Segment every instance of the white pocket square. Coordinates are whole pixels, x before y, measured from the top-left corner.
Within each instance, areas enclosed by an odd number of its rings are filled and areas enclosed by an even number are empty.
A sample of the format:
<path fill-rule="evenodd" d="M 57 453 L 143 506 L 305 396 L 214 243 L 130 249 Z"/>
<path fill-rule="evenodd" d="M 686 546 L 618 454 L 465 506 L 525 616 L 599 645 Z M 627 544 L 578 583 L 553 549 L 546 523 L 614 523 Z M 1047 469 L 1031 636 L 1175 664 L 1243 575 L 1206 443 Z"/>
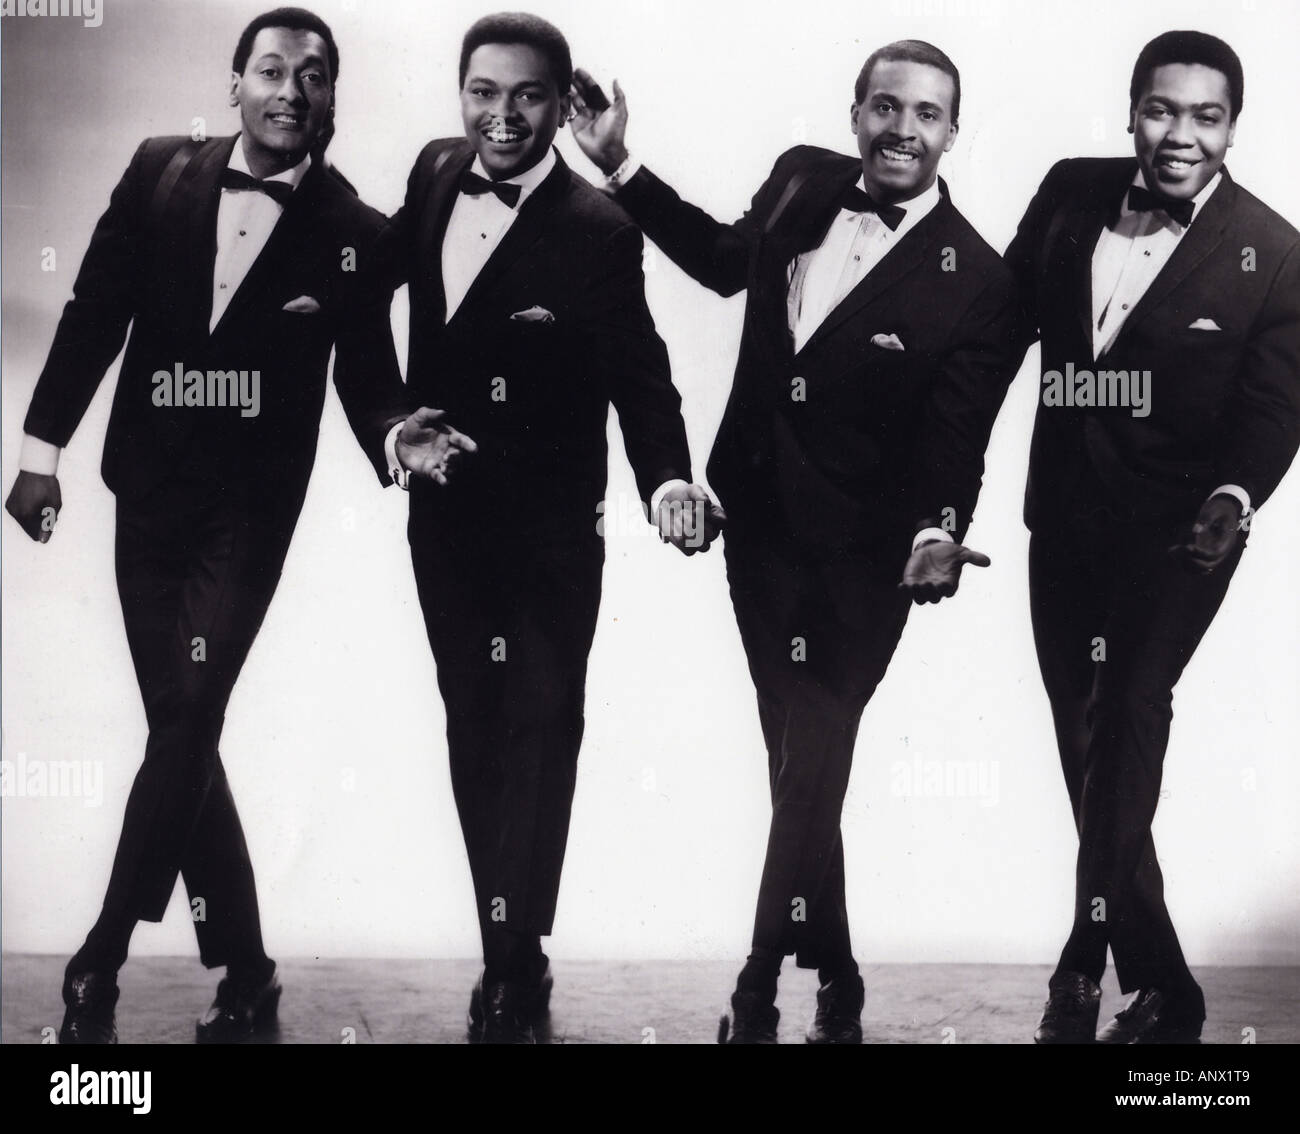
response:
<path fill-rule="evenodd" d="M 894 351 L 904 351 L 905 347 L 895 334 L 887 334 L 879 333 L 873 336 L 871 340 L 872 344 L 883 349 Z"/>
<path fill-rule="evenodd" d="M 1213 319 L 1205 317 L 1197 319 L 1189 325 L 1188 329 L 1194 330 L 1219 331 L 1223 329 Z"/>
<path fill-rule="evenodd" d="M 283 306 L 282 311 L 301 314 L 315 314 L 321 310 L 321 304 L 314 298 L 307 295 L 302 295 L 290 301 Z"/>
<path fill-rule="evenodd" d="M 527 309 L 513 313 L 510 317 L 510 321 L 549 323 L 555 323 L 555 314 L 544 308 L 536 305 Z"/>

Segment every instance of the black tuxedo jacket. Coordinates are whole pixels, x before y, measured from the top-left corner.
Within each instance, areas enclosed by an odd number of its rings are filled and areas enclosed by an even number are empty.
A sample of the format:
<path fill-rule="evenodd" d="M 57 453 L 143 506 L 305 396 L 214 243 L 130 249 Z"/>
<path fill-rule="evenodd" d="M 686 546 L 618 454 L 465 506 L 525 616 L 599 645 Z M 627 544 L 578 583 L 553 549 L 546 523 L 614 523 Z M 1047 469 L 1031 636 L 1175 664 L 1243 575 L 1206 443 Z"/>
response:
<path fill-rule="evenodd" d="M 399 277 L 409 282 L 411 310 L 410 350 L 407 380 L 412 403 L 445 409 L 450 422 L 477 441 L 479 453 L 459 468 L 449 490 L 419 491 L 417 499 L 440 515 L 461 538 L 484 532 L 534 540 L 596 534 L 607 477 L 607 423 L 610 403 L 616 408 L 627 452 L 643 502 L 667 479 L 692 479 L 678 392 L 672 384 L 666 348 L 657 334 L 644 297 L 641 233 L 615 204 L 569 170 L 563 159 L 519 207 L 519 214 L 451 318 L 446 322 L 441 263 L 443 238 L 462 174 L 473 164 L 473 150 L 463 138 L 429 142 L 410 174 L 405 203 L 391 226 Z"/>
<path fill-rule="evenodd" d="M 1137 168 L 1135 159 L 1072 159 L 1055 164 L 1044 180 L 1005 255 L 1019 282 L 1031 327 L 1041 337 L 1043 370 L 1150 370 L 1150 415 L 1138 418 L 1127 408 L 1074 408 L 1039 404 L 1033 438 L 1024 518 L 1031 529 L 1070 521 L 1081 483 L 1096 485 L 1121 514 L 1149 520 L 1192 519 L 1207 495 L 1225 482 L 1245 487 L 1255 508 L 1269 497 L 1290 464 L 1300 442 L 1300 233 L 1224 173 L 1221 181 L 1100 360 L 1092 357 L 1091 262 L 1102 227 L 1116 215 Z"/>
<path fill-rule="evenodd" d="M 164 203 L 156 187 L 186 138 L 148 138 L 137 150 L 94 233 L 32 398 L 24 431 L 58 446 L 66 446 L 132 324 L 106 436 L 102 468 L 106 484 L 123 499 L 139 499 L 168 479 L 196 480 L 242 496 L 253 506 L 288 510 L 296 517 L 313 465 L 331 347 L 353 360 L 336 384 L 353 428 L 384 483 L 389 483 L 382 438 L 405 406 L 387 317 L 391 292 L 381 289 L 373 248 L 387 221 L 363 203 L 317 161 L 312 164 L 216 327 L 209 333 L 221 174 L 238 137 L 207 140 L 180 173 Z M 259 371 L 260 413 L 243 417 L 239 407 L 155 406 L 155 371 L 173 371 L 178 363 L 186 370 Z M 306 296 L 319 307 L 313 314 L 286 310 L 284 306 Z"/>
<path fill-rule="evenodd" d="M 1015 283 L 997 255 L 954 208 L 943 185 L 941 202 L 909 232 L 830 314 L 796 355 L 787 324 L 788 266 L 797 255 L 819 246 L 838 211 L 836 196 L 860 176 L 861 160 L 813 147 L 797 147 L 782 155 L 742 219 L 726 226 L 690 205 L 643 167 L 618 193 L 617 200 L 668 255 L 698 281 L 725 296 L 748 289 L 741 348 L 732 391 L 710 460 L 708 474 L 734 525 L 780 531 L 803 547 L 872 557 L 891 572 L 902 569 L 915 529 L 945 522 L 958 540 L 969 523 L 982 479 L 984 450 L 1001 401 L 1024 353 L 1017 345 Z M 905 350 L 891 350 L 872 343 L 875 336 L 897 336 Z M 806 401 L 793 398 L 794 378 L 803 378 Z"/>

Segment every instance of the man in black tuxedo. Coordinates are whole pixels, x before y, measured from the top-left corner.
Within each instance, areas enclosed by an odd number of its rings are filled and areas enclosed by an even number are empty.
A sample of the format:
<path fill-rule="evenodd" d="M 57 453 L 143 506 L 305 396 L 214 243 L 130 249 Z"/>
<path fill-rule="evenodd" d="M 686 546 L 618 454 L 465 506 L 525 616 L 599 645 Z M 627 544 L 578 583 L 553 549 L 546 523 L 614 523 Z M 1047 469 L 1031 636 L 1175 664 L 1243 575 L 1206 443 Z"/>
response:
<path fill-rule="evenodd" d="M 643 501 L 650 501 L 663 538 L 688 553 L 707 548 L 721 518 L 691 479 L 689 453 L 665 346 L 657 335 L 644 296 L 641 234 L 615 204 L 570 171 L 551 145 L 569 110 L 570 52 L 559 30 L 532 15 L 485 16 L 465 34 L 459 68 L 465 138 L 434 140 L 421 152 L 410 177 L 404 206 L 393 222 L 401 278 L 409 281 L 412 315 L 408 383 L 418 402 L 439 407 L 478 447 L 445 485 L 410 484 L 409 538 L 416 581 L 446 710 L 450 767 L 477 900 L 486 969 L 471 997 L 469 1033 L 473 1043 L 535 1042 L 548 1010 L 551 976 L 539 939 L 552 931 L 582 732 L 585 674 L 599 606 L 604 549 L 599 520 L 607 475 L 606 419 L 613 403 Z"/>
<path fill-rule="evenodd" d="M 936 169 L 958 132 L 959 75 L 947 55 L 921 41 L 900 41 L 872 53 L 857 80 L 850 120 L 860 151 L 855 158 L 804 145 L 782 155 L 743 218 L 727 226 L 696 209 L 629 156 L 623 140 L 628 111 L 617 83 L 612 108 L 595 113 L 589 76 L 578 73 L 576 138 L 609 179 L 616 199 L 683 270 L 723 296 L 748 289 L 739 365 L 707 471 L 728 515 L 726 559 L 733 604 L 756 690 L 768 757 L 773 814 L 750 954 L 718 1037 L 732 1043 L 776 1042 L 776 983 L 784 955 L 818 971 L 821 983 L 809 1043 L 860 1043 L 864 989 L 850 945 L 840 820 L 859 720 L 896 647 L 912 602 L 937 601 L 956 592 L 962 563 L 988 564 L 987 558 L 960 545 L 982 483 L 983 455 L 996 414 L 1018 363 L 1015 286 L 1000 259 L 956 210 Z"/>
<path fill-rule="evenodd" d="M 179 872 L 191 897 L 202 963 L 228 966 L 214 1003 L 196 1029 L 201 1043 L 239 1039 L 274 1021 L 281 987 L 263 947 L 252 867 L 218 748 L 227 702 L 276 588 L 313 465 L 331 347 L 352 364 L 336 383 L 353 429 L 386 484 L 384 438 L 407 404 L 400 383 L 381 384 L 396 366 L 376 243 L 387 222 L 362 203 L 322 158 L 333 113 L 338 53 L 329 27 L 302 9 L 278 9 L 256 18 L 242 34 L 234 56 L 229 102 L 240 109 L 242 134 L 198 143 L 182 138 L 151 138 L 141 144 L 97 225 L 31 400 L 17 478 L 5 506 L 34 539 L 49 540 L 61 502 L 57 462 L 133 322 L 106 433 L 102 473 L 116 497 L 116 571 L 127 637 L 150 729 L 143 763 L 132 787 L 102 912 L 65 972 L 62 1043 L 115 1043 L 116 978 L 137 920 L 161 921 Z M 451 435 L 430 424 L 426 412 L 399 439 L 407 462 L 429 476 L 449 458 Z"/>
<path fill-rule="evenodd" d="M 1243 101 L 1242 65 L 1227 43 L 1199 32 L 1168 32 L 1151 41 L 1138 56 L 1129 92 L 1136 158 L 1066 160 L 1050 169 L 1007 252 L 1042 347 L 1043 389 L 1032 444 L 1025 508 L 1030 532 L 1030 591 L 1036 645 L 1079 837 L 1074 923 L 1050 986 L 1036 1042 L 1195 1042 L 1206 1014 L 1202 992 L 1188 969 L 1166 907 L 1151 831 L 1171 722 L 1173 688 L 1219 608 L 1243 551 L 1250 519 L 1278 485 L 1300 444 L 1300 234 L 1231 178 L 1223 164 Z M 1136 993 L 1128 1006 L 1095 1035 L 1108 945 L 1122 991 Z"/>

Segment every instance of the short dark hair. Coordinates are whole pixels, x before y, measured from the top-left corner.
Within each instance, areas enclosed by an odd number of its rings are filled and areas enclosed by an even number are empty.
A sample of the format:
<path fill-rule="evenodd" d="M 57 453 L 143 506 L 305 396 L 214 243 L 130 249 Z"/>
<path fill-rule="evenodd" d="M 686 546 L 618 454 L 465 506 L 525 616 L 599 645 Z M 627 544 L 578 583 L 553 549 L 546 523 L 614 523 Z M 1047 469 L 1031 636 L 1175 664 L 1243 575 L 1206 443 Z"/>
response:
<path fill-rule="evenodd" d="M 860 105 L 866 97 L 872 72 L 878 62 L 911 62 L 925 64 L 936 68 L 950 76 L 953 82 L 953 93 L 951 115 L 953 125 L 958 122 L 961 90 L 958 69 L 944 52 L 926 41 L 910 39 L 892 42 L 874 51 L 866 60 L 855 84 L 855 104 Z"/>
<path fill-rule="evenodd" d="M 567 94 L 571 86 L 573 69 L 570 48 L 564 36 L 554 25 L 535 15 L 518 12 L 506 12 L 486 16 L 476 21 L 466 33 L 462 45 L 459 62 L 459 85 L 464 86 L 470 57 L 477 48 L 489 44 L 521 44 L 534 47 L 546 57 L 553 78 L 561 95 Z"/>
<path fill-rule="evenodd" d="M 1239 57 L 1227 43 L 1217 37 L 1198 31 L 1168 31 L 1158 36 L 1143 47 L 1134 66 L 1130 86 L 1130 111 L 1135 110 L 1148 81 L 1156 68 L 1170 64 L 1199 64 L 1219 71 L 1227 78 L 1230 95 L 1230 120 L 1235 122 L 1242 108 L 1244 99 L 1244 75 Z"/>
<path fill-rule="evenodd" d="M 326 44 L 331 87 L 337 81 L 339 65 L 339 54 L 331 29 L 322 19 L 306 9 L 291 7 L 281 7 L 258 16 L 245 28 L 238 41 L 232 61 L 232 70 L 241 75 L 247 65 L 254 41 L 258 33 L 265 28 L 281 28 L 314 32 L 320 36 Z"/>

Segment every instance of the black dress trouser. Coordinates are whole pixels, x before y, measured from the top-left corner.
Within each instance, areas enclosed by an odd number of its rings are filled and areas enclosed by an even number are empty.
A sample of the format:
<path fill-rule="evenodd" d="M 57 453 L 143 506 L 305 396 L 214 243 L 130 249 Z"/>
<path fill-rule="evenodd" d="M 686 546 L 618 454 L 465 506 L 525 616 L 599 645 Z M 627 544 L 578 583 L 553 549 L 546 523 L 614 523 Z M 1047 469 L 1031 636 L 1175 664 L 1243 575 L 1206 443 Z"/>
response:
<path fill-rule="evenodd" d="M 1188 969 L 1163 897 L 1163 881 L 1151 832 L 1171 723 L 1173 689 L 1221 604 L 1241 554 L 1241 546 L 1215 573 L 1200 575 L 1169 553 L 1170 546 L 1186 541 L 1186 525 L 1125 521 L 1103 506 L 1072 513 L 1070 525 L 1032 534 L 1029 557 L 1031 613 L 1039 664 L 1051 706 L 1061 762 L 1079 836 L 1073 928 L 1057 969 L 1101 979 L 1109 945 L 1122 991 L 1153 987 L 1198 1001 L 1201 993 Z"/>
<path fill-rule="evenodd" d="M 583 732 L 586 671 L 600 603 L 604 548 L 593 519 L 563 539 L 554 532 L 507 531 L 481 518 L 478 524 L 434 512 L 421 485 L 412 486 L 409 538 L 416 584 L 445 707 L 451 779 L 471 871 L 485 956 L 492 957 L 501 932 L 531 938 L 549 935 L 553 928 Z"/>
<path fill-rule="evenodd" d="M 247 846 L 218 748 L 228 700 L 277 587 L 297 513 L 271 515 L 208 485 L 174 483 L 146 501 L 118 501 L 115 550 L 116 572 L 128 642 L 145 708 L 149 732 L 143 762 L 130 792 L 104 906 L 106 911 L 119 919 L 161 921 L 179 873 L 189 893 L 203 965 L 210 967 L 263 957 L 256 891 Z"/>
<path fill-rule="evenodd" d="M 852 957 L 845 893 L 845 867 L 840 822 L 860 719 L 894 652 L 910 610 L 910 598 L 897 587 L 898 578 L 852 556 L 801 554 L 789 545 L 729 527 L 725 540 L 727 571 L 734 610 L 755 688 L 765 744 L 773 811 L 755 919 L 753 946 L 778 955 L 794 954 L 800 968 L 836 967 Z"/>

